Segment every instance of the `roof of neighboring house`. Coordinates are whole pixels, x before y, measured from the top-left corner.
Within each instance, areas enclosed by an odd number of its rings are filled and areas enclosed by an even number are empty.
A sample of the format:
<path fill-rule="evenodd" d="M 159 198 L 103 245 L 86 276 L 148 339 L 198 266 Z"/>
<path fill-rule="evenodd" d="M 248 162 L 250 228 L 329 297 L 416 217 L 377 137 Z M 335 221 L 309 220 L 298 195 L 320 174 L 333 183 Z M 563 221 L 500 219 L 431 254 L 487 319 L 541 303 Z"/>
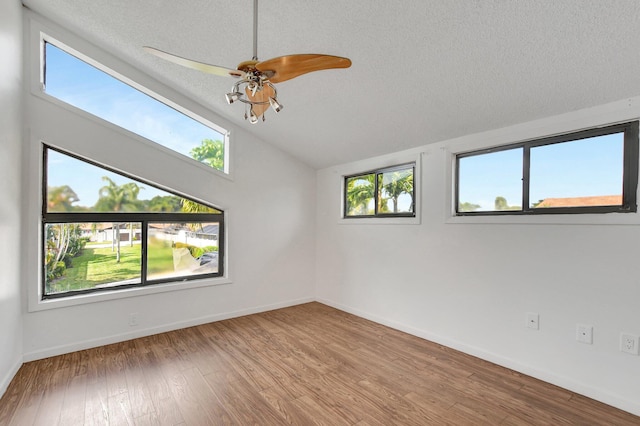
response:
<path fill-rule="evenodd" d="M 216 234 L 216 236 L 219 232 L 219 225 L 217 224 L 210 224 L 205 226 L 204 225 L 202 232 L 208 234 Z"/>
<path fill-rule="evenodd" d="M 599 206 L 622 205 L 622 195 L 607 195 L 605 196 L 570 197 L 560 198 L 547 198 L 540 202 L 536 207 L 578 207 Z"/>

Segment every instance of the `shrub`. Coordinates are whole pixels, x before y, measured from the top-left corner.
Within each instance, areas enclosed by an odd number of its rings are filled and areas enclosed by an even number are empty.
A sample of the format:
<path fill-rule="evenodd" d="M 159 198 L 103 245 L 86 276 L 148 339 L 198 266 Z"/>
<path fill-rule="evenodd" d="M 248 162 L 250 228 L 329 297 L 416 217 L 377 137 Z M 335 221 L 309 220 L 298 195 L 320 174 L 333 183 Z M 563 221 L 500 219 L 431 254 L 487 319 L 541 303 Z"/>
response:
<path fill-rule="evenodd" d="M 201 257 L 204 252 L 204 251 L 202 248 L 193 246 L 190 246 L 189 249 L 192 257 L 196 258 L 196 259 Z"/>
<path fill-rule="evenodd" d="M 173 244 L 173 248 L 185 248 L 189 249 L 191 256 L 197 259 L 201 257 L 204 253 L 209 252 L 217 252 L 219 247 L 212 246 L 199 247 L 179 242 Z"/>
<path fill-rule="evenodd" d="M 53 276 L 57 278 L 65 274 L 66 270 L 66 266 L 64 262 L 65 261 L 58 261 L 55 266 L 54 270 L 53 271 Z"/>
<path fill-rule="evenodd" d="M 71 268 L 72 266 L 72 261 L 71 257 L 67 256 L 60 262 L 63 262 L 65 266 L 65 269 Z M 74 255 L 74 257 L 76 256 L 78 255 Z M 59 261 L 58 263 L 60 263 Z"/>

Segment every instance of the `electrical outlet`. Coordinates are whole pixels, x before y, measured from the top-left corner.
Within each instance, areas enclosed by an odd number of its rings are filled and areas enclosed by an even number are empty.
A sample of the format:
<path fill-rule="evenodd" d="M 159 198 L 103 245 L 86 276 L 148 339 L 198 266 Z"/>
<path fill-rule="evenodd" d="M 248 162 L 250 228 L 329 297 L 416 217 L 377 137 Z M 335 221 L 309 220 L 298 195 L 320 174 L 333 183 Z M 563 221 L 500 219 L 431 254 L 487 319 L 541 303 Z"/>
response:
<path fill-rule="evenodd" d="M 593 326 L 584 324 L 577 324 L 576 329 L 576 340 L 582 343 L 589 344 L 593 344 Z"/>
<path fill-rule="evenodd" d="M 526 326 L 531 329 L 538 330 L 539 330 L 539 314 L 530 312 L 526 314 Z"/>
<path fill-rule="evenodd" d="M 137 326 L 138 324 L 138 313 L 131 313 L 129 316 L 129 325 L 130 327 Z"/>
<path fill-rule="evenodd" d="M 620 336 L 621 351 L 627 353 L 634 355 L 639 355 L 639 338 L 638 336 L 623 332 Z"/>

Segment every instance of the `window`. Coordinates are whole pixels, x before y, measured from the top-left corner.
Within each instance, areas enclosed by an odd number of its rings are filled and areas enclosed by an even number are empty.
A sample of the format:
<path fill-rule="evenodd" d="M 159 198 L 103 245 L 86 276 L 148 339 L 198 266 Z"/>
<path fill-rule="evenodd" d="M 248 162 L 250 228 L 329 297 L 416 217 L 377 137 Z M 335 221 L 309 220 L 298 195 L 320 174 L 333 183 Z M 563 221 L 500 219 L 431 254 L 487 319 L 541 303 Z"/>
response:
<path fill-rule="evenodd" d="M 42 233 L 42 295 L 44 299 L 168 282 L 222 276 L 224 261 L 224 215 L 221 210 L 168 192 L 49 147 L 44 146 Z"/>
<path fill-rule="evenodd" d="M 157 95 L 139 90 L 115 77 L 116 73 L 112 71 L 105 72 L 106 67 L 102 66 L 98 69 L 87 62 L 67 52 L 50 41 L 45 40 L 42 78 L 44 91 L 49 95 L 157 143 L 171 150 L 194 159 L 226 173 L 228 168 L 226 157 L 228 137 L 226 131 L 199 117 L 192 113 L 187 115 L 156 99 Z"/>
<path fill-rule="evenodd" d="M 414 178 L 415 164 L 397 166 L 345 177 L 344 190 L 344 218 L 367 217 L 393 217 L 402 216 L 415 217 Z"/>
<path fill-rule="evenodd" d="M 456 158 L 456 215 L 509 214 L 637 212 L 636 197 L 638 174 L 638 121 L 496 148 L 460 154 Z"/>

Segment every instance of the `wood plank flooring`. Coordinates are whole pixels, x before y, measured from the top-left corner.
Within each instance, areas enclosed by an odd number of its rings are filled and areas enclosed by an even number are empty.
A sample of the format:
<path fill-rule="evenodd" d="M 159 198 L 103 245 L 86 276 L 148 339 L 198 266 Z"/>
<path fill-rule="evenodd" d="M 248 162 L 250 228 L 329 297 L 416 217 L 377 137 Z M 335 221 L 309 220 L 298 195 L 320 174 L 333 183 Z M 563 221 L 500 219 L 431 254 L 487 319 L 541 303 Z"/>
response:
<path fill-rule="evenodd" d="M 640 418 L 571 392 L 416 337 L 399 332 L 318 303 L 309 304 L 218 322 L 27 363 L 22 366 L 0 402 L 0 425 L 295 425 L 495 425 L 640 425 Z"/>

